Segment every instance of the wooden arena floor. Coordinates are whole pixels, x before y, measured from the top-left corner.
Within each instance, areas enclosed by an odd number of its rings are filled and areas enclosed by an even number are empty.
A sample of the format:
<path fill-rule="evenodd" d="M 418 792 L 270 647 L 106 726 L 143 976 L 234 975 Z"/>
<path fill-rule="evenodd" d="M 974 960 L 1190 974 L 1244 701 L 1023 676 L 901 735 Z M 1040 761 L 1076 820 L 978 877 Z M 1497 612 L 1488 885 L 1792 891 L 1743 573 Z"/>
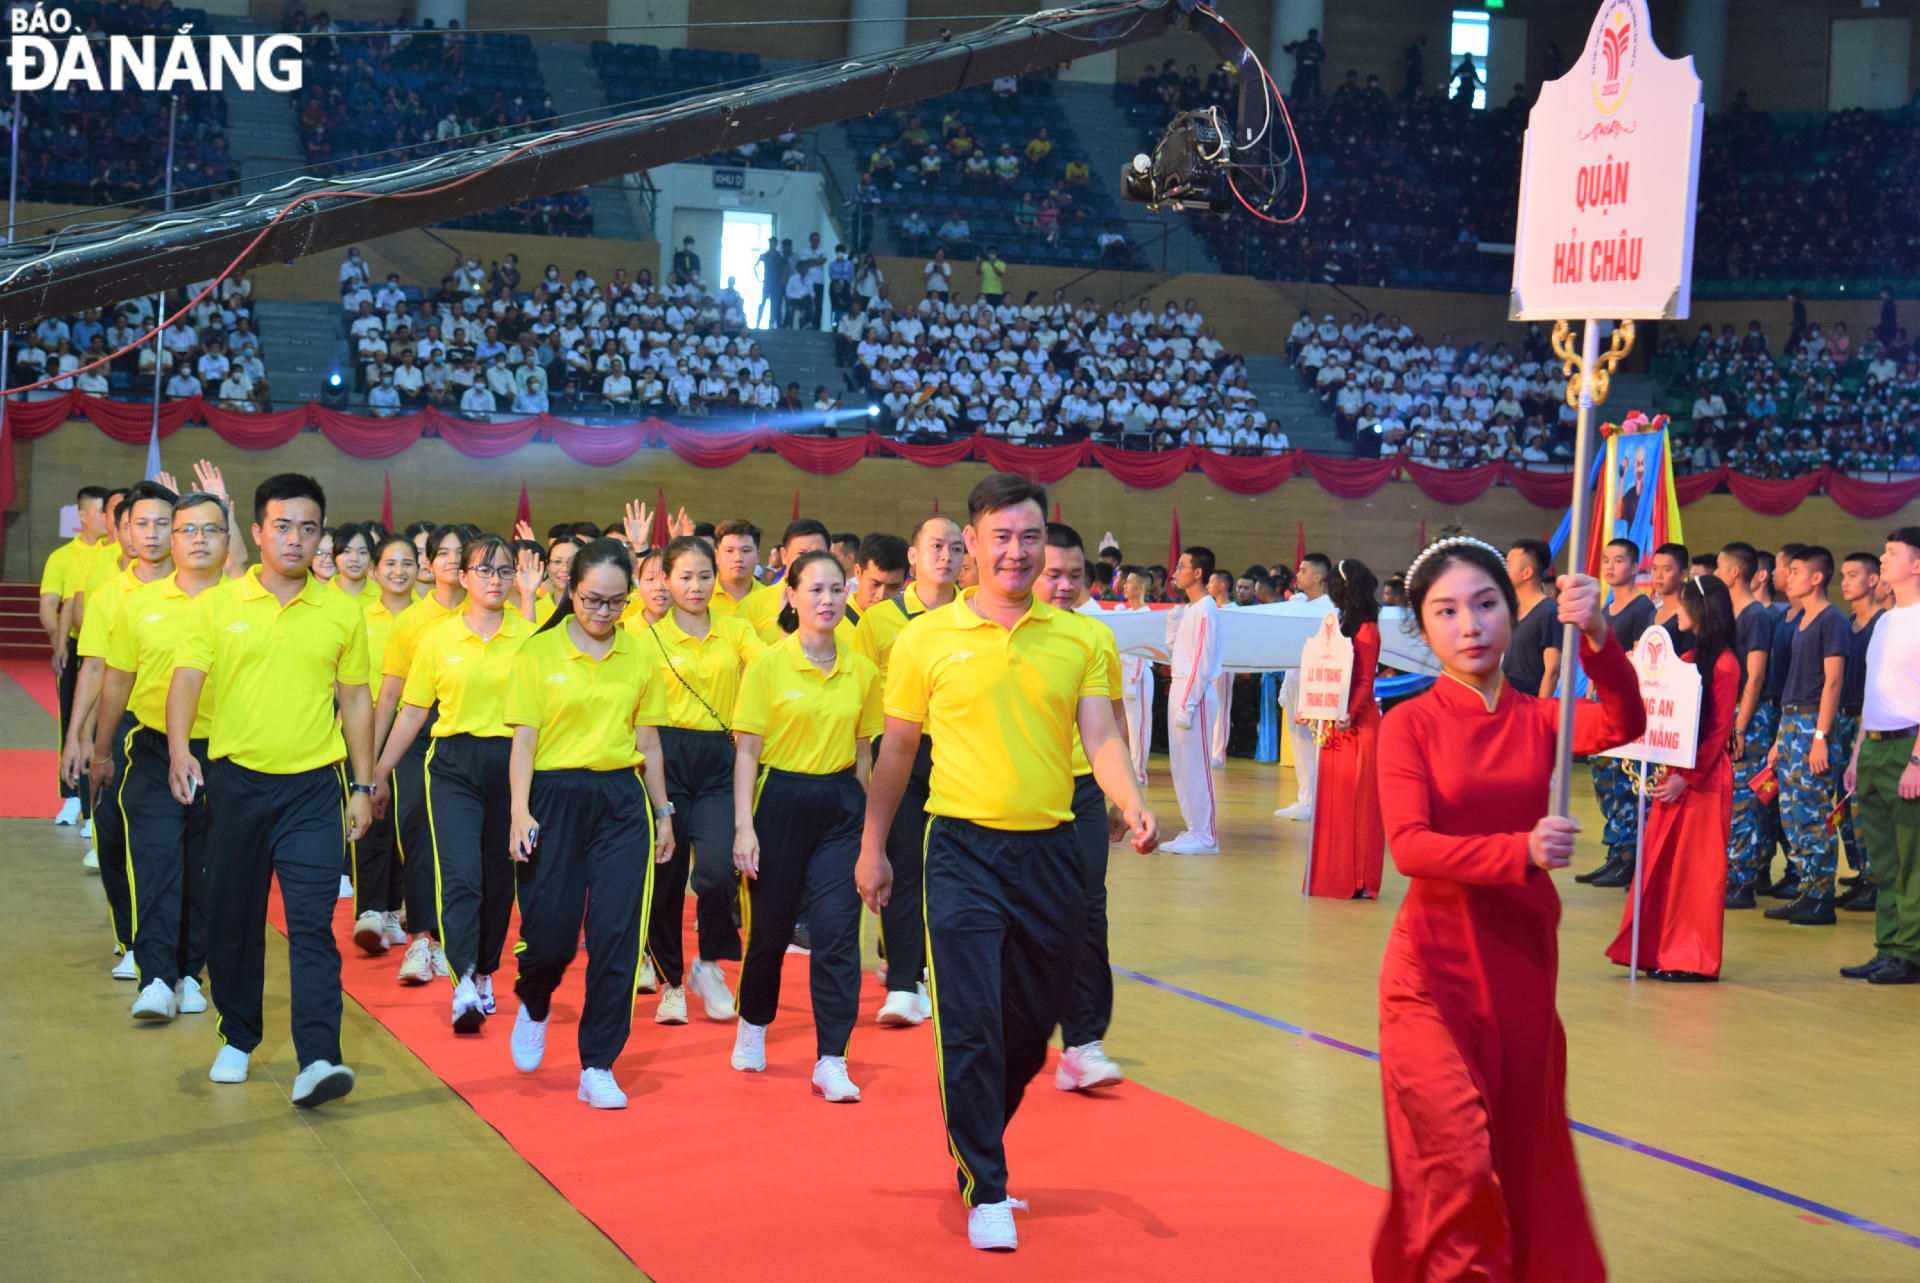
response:
<path fill-rule="evenodd" d="M 126 1016 L 133 986 L 113 980 L 99 879 L 81 872 L 78 834 L 37 820 L 0 821 L 0 934 L 16 964 L 0 999 L 0 1276 L 34 1279 L 637 1279 L 636 1268 L 392 1036 L 349 1000 L 344 1035 L 360 1084 L 346 1105 L 305 1113 L 284 1103 L 294 1070 L 287 1038 L 285 947 L 268 948 L 267 1041 L 254 1067 L 277 1091 L 217 1092 L 204 1075 L 215 1046 L 210 1015 L 139 1028 Z M 1920 1118 L 1903 1107 L 1920 1054 L 1920 991 L 1847 984 L 1833 972 L 1870 954 L 1870 923 L 1849 913 L 1835 929 L 1793 929 L 1742 913 L 1729 919 L 1727 981 L 1717 986 L 1630 985 L 1600 954 L 1616 925 L 1622 896 L 1566 882 L 1560 1003 L 1570 1036 L 1570 1111 L 1578 1122 L 1666 1157 L 1581 1135 L 1578 1154 L 1613 1278 L 1633 1281 L 1910 1280 L 1920 1276 L 1920 1250 L 1810 1209 L 1825 1208 L 1912 1235 L 1920 1232 Z M 1222 786 L 1225 855 L 1215 858 L 1115 855 L 1110 879 L 1117 1010 L 1108 1048 L 1142 1083 L 1377 1184 L 1385 1178 L 1377 1073 L 1374 983 L 1384 938 L 1405 883 L 1390 872 L 1382 903 L 1303 901 L 1298 894 L 1306 826 L 1272 819 L 1286 770 L 1234 761 Z M 1163 759 L 1155 759 L 1154 804 L 1174 820 Z M 939 1144 L 931 1137 L 875 1137 L 876 1144 Z M 1582 817 L 1598 830 L 1589 795 L 1580 786 Z"/>

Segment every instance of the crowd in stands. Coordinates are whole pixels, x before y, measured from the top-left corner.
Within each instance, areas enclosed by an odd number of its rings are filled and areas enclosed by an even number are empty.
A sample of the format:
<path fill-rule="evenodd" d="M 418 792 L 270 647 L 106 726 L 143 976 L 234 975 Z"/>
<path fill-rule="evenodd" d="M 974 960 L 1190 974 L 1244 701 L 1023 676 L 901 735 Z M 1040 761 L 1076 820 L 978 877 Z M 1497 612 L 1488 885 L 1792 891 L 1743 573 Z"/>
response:
<path fill-rule="evenodd" d="M 88 368 L 139 339 L 155 324 L 154 297 L 137 298 L 108 309 L 90 308 L 69 316 L 48 318 L 11 334 L 8 387 L 21 387 L 52 379 L 48 386 L 26 394 L 33 401 L 72 392 L 142 402 L 152 400 L 157 376 L 163 400 L 177 401 L 199 396 L 230 411 L 263 412 L 272 409 L 271 392 L 254 312 L 252 280 L 244 274 L 234 274 L 162 333 L 158 345 L 150 340 L 96 368 Z M 169 316 L 208 286 L 202 280 L 166 296 Z"/>
<path fill-rule="evenodd" d="M 889 219 L 904 254 L 923 254 L 937 244 L 953 259 L 970 259 L 991 240 L 1014 261 L 1068 265 L 1130 267 L 1138 260 L 1114 201 L 1093 172 L 1046 79 L 1005 77 L 986 85 L 845 122 L 862 167 L 851 201 L 861 220 Z M 858 235 L 855 248 L 865 249 L 865 235 Z"/>
<path fill-rule="evenodd" d="M 882 425 L 901 439 L 928 443 L 981 432 L 1017 443 L 1047 444 L 1086 439 L 1138 449 L 1167 449 L 1189 445 L 1239 455 L 1275 455 L 1290 449 L 1289 439 L 1248 388 L 1244 361 L 1227 352 L 1192 300 L 1156 304 L 1145 294 L 1130 306 L 1121 299 L 1103 311 L 1090 296 L 1074 307 L 1061 289 L 1046 302 L 1033 290 L 1016 306 L 1010 294 L 984 290 L 970 298 L 955 290 L 938 257 L 925 274 L 926 295 L 916 303 L 895 307 L 884 279 L 874 281 L 836 325 L 837 349 L 852 381 L 880 407 Z"/>
<path fill-rule="evenodd" d="M 158 200 L 164 194 L 170 96 L 129 89 L 118 92 L 75 87 L 58 92 L 49 89 L 20 95 L 19 193 L 22 199 L 64 204 L 99 205 Z M 224 136 L 226 106 L 221 93 L 182 88 L 175 140 L 173 185 L 183 204 L 203 203 L 232 193 L 239 173 Z M 82 0 L 66 8 L 72 18 L 71 34 L 84 34 L 92 44 L 95 64 L 107 68 L 106 40 L 109 35 L 172 37 L 187 23 L 203 29 L 207 15 L 200 9 L 178 9 L 168 0 L 155 7 Z M 0 126 L 11 127 L 11 102 L 0 108 Z"/>
<path fill-rule="evenodd" d="M 527 34 L 488 31 L 478 36 L 461 31 L 455 19 L 441 32 L 426 18 L 415 28 L 334 20 L 324 10 L 309 20 L 303 12 L 293 18 L 290 29 L 302 36 L 305 59 L 302 90 L 294 101 L 307 160 L 316 173 L 339 174 L 400 164 L 484 143 L 517 137 L 547 126 L 557 114 L 538 67 L 537 57 Z M 457 220 L 450 225 L 485 230 L 590 237 L 593 229 L 591 202 L 585 189 L 574 189 Z"/>
<path fill-rule="evenodd" d="M 1678 326 L 1669 328 L 1653 369 L 1664 382 L 1676 433 L 1675 468 L 1694 472 L 1725 466 L 1754 476 L 1788 478 L 1829 466 L 1848 473 L 1920 472 L 1920 358 L 1898 321 L 1890 290 L 1884 295 L 1881 323 L 1856 341 L 1843 321 L 1824 330 L 1816 320 L 1795 326 L 1778 349 L 1758 319 L 1750 321 L 1744 334 L 1726 323 L 1717 335 L 1704 324 L 1690 342 Z"/>
<path fill-rule="evenodd" d="M 1353 313 L 1344 327 L 1329 313 L 1317 321 L 1305 310 L 1288 333 L 1287 349 L 1304 387 L 1315 392 L 1334 415 L 1336 432 L 1364 457 L 1397 452 L 1432 466 L 1469 467 L 1501 460 L 1524 466 L 1571 463 L 1575 413 L 1566 400 L 1566 380 L 1539 325 L 1530 326 L 1520 354 L 1504 343 L 1457 345 L 1449 332 L 1432 345 L 1393 315 Z"/>

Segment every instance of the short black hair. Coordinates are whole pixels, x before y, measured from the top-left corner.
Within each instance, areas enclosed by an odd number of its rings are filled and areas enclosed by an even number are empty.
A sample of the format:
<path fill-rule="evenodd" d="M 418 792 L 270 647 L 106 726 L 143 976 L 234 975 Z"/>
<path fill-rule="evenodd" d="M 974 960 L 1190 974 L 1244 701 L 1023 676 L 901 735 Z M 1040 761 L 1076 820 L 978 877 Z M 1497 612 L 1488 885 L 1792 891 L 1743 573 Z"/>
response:
<path fill-rule="evenodd" d="M 856 568 L 873 565 L 886 572 L 905 571 L 908 567 L 908 544 L 902 537 L 888 533 L 871 533 L 859 542 L 855 560 Z"/>
<path fill-rule="evenodd" d="M 1637 565 L 1641 557 L 1641 552 L 1637 543 L 1629 538 L 1619 537 L 1607 541 L 1607 547 L 1621 547 L 1627 550 L 1630 560 Z"/>
<path fill-rule="evenodd" d="M 1108 561 L 1096 559 L 1089 565 L 1089 571 L 1092 581 L 1103 588 L 1111 587 L 1117 574 L 1117 567 Z"/>
<path fill-rule="evenodd" d="M 715 540 L 730 537 L 747 537 L 758 547 L 762 539 L 762 533 L 759 527 L 744 519 L 736 518 L 723 521 L 712 527 L 707 537 Z"/>
<path fill-rule="evenodd" d="M 1325 555 L 1315 552 L 1309 552 L 1299 559 L 1302 564 L 1312 564 L 1323 577 L 1329 577 L 1332 573 L 1333 567 L 1331 559 Z"/>
<path fill-rule="evenodd" d="M 1203 584 L 1211 578 L 1217 564 L 1214 552 L 1205 546 L 1195 545 L 1184 548 L 1182 555 L 1189 559 L 1194 568 L 1201 572 Z"/>
<path fill-rule="evenodd" d="M 323 488 L 314 478 L 298 473 L 280 473 L 266 478 L 256 489 L 254 499 L 255 523 L 263 522 L 266 505 L 272 502 L 285 502 L 300 499 L 311 500 L 319 506 L 323 522 L 326 510 L 326 500 Z"/>
<path fill-rule="evenodd" d="M 555 542 L 568 536 L 571 531 L 570 523 L 562 522 L 550 526 L 547 532 L 546 537 L 549 544 Z"/>
<path fill-rule="evenodd" d="M 1023 476 L 1005 472 L 994 472 L 983 478 L 973 487 L 968 496 L 968 525 L 974 524 L 983 515 L 1019 506 L 1029 502 L 1037 504 L 1043 517 L 1047 509 L 1047 493 L 1044 486 Z"/>
<path fill-rule="evenodd" d="M 695 537 L 705 540 L 711 545 L 715 540 L 715 528 L 714 523 L 702 521 L 695 524 L 693 532 Z"/>
<path fill-rule="evenodd" d="M 1078 532 L 1071 526 L 1058 522 L 1048 522 L 1046 527 L 1047 547 L 1076 548 L 1085 553 L 1084 542 Z"/>
<path fill-rule="evenodd" d="M 1703 553 L 1692 556 L 1689 563 L 1697 572 L 1711 576 L 1717 570 L 1717 554 Z"/>
<path fill-rule="evenodd" d="M 830 546 L 834 548 L 849 547 L 853 548 L 857 557 L 862 541 L 860 536 L 851 532 L 833 533 L 830 537 Z"/>
<path fill-rule="evenodd" d="M 108 487 L 96 485 L 88 485 L 79 488 L 77 492 L 77 502 L 83 502 L 93 500 L 104 504 L 109 494 Z"/>
<path fill-rule="evenodd" d="M 1920 553 L 1920 527 L 1912 526 L 1906 526 L 1894 529 L 1887 537 L 1887 542 L 1901 542 Z"/>
<path fill-rule="evenodd" d="M 572 524 L 569 529 L 570 534 L 583 538 L 589 541 L 601 538 L 604 532 L 601 527 L 590 521 L 579 521 Z"/>
<path fill-rule="evenodd" d="M 817 536 L 830 548 L 832 544 L 832 538 L 828 529 L 821 521 L 808 518 L 799 518 L 789 523 L 783 533 L 780 544 L 783 549 L 794 539 Z"/>
<path fill-rule="evenodd" d="M 1743 581 L 1750 580 L 1759 569 L 1757 552 L 1751 544 L 1744 541 L 1733 541 L 1722 546 L 1721 554 L 1734 560 L 1739 573 Z"/>
<path fill-rule="evenodd" d="M 426 521 L 417 521 L 407 525 L 401 533 L 410 540 L 416 539 L 421 534 L 431 535 L 436 528 L 435 523 Z"/>
<path fill-rule="evenodd" d="M 1518 551 L 1525 554 L 1534 567 L 1536 575 L 1544 577 L 1552 565 L 1553 559 L 1551 547 L 1546 541 L 1530 537 L 1516 540 L 1510 545 L 1509 552 Z"/>
<path fill-rule="evenodd" d="M 1689 551 L 1684 544 L 1669 542 L 1660 545 L 1654 549 L 1652 556 L 1665 556 L 1670 558 L 1679 566 L 1684 568 L 1692 564 Z"/>
<path fill-rule="evenodd" d="M 156 482 L 148 480 L 140 482 L 130 488 L 121 510 L 128 513 L 136 503 L 143 501 L 162 502 L 170 508 L 179 500 L 176 492 Z"/>
<path fill-rule="evenodd" d="M 1880 560 L 1878 555 L 1863 551 L 1856 551 L 1846 555 L 1843 560 L 1843 565 L 1849 563 L 1858 563 L 1867 566 L 1873 575 L 1878 576 L 1880 569 Z"/>

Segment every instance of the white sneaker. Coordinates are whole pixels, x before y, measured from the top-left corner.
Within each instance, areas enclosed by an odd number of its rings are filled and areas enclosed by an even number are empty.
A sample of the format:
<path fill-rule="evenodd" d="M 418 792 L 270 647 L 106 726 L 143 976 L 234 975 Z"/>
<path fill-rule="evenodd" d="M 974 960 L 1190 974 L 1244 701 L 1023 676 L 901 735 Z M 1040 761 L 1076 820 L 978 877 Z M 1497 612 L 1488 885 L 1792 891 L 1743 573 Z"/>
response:
<path fill-rule="evenodd" d="M 492 975 L 474 976 L 474 986 L 480 997 L 482 1010 L 489 1017 L 497 1013 L 493 990 Z"/>
<path fill-rule="evenodd" d="M 208 1002 L 198 981 L 190 976 L 181 980 L 176 987 L 176 1009 L 179 1014 L 197 1014 L 205 1012 L 208 1007 Z"/>
<path fill-rule="evenodd" d="M 159 978 L 155 978 L 142 989 L 131 1008 L 131 1013 L 137 1021 L 158 1022 L 171 1021 L 177 1013 L 174 990 Z"/>
<path fill-rule="evenodd" d="M 81 836 L 85 839 L 92 840 L 94 833 L 94 822 L 92 818 L 87 818 L 82 826 Z"/>
<path fill-rule="evenodd" d="M 659 979 L 651 957 L 643 955 L 636 982 L 636 993 L 654 993 L 659 991 Z"/>
<path fill-rule="evenodd" d="M 438 941 L 434 941 L 431 946 L 431 973 L 434 978 L 451 978 L 450 968 L 443 948 Z"/>
<path fill-rule="evenodd" d="M 823 1056 L 818 1059 L 812 1077 L 812 1093 L 831 1103 L 857 1103 L 860 1099 L 860 1091 L 847 1074 L 845 1058 L 836 1056 Z"/>
<path fill-rule="evenodd" d="M 919 995 L 912 991 L 889 991 L 876 1017 L 877 1023 L 886 1026 L 911 1026 L 919 1024 L 924 1018 L 919 1009 Z"/>
<path fill-rule="evenodd" d="M 685 986 L 670 986 L 661 989 L 654 1019 L 656 1023 L 664 1025 L 684 1025 L 688 1023 L 688 1013 Z"/>
<path fill-rule="evenodd" d="M 210 1080 L 216 1083 L 237 1084 L 247 1081 L 249 1069 L 249 1054 L 230 1045 L 224 1045 L 217 1054 L 209 1073 Z"/>
<path fill-rule="evenodd" d="M 71 826 L 79 823 L 81 815 L 81 802 L 78 796 L 65 798 L 60 810 L 54 819 L 54 823 L 58 826 Z"/>
<path fill-rule="evenodd" d="M 97 872 L 100 867 L 97 852 L 90 847 L 84 853 L 81 863 L 84 869 Z"/>
<path fill-rule="evenodd" d="M 352 899 L 354 895 L 354 889 L 352 879 L 349 875 L 342 874 L 340 880 L 338 899 Z"/>
<path fill-rule="evenodd" d="M 369 955 L 385 954 L 389 947 L 386 934 L 386 925 L 383 915 L 377 911 L 369 910 L 360 914 L 356 920 L 353 935 L 354 944 Z"/>
<path fill-rule="evenodd" d="M 423 935 L 414 939 L 408 946 L 398 973 L 399 981 L 409 985 L 422 985 L 430 983 L 434 976 L 432 957 L 433 944 L 430 937 Z"/>
<path fill-rule="evenodd" d="M 1275 810 L 1275 818 L 1283 818 L 1299 822 L 1311 821 L 1313 810 L 1311 804 L 1297 803 Z"/>
<path fill-rule="evenodd" d="M 765 1045 L 766 1027 L 741 1020 L 737 1026 L 736 1040 L 731 1059 L 731 1066 L 735 1071 L 759 1073 L 766 1070 Z"/>
<path fill-rule="evenodd" d="M 933 1014 L 933 1007 L 931 998 L 926 984 L 923 982 L 916 985 L 916 1009 L 923 1020 L 931 1018 Z"/>
<path fill-rule="evenodd" d="M 1102 1040 L 1097 1039 L 1083 1045 L 1064 1049 L 1054 1077 L 1060 1091 L 1079 1091 L 1116 1085 L 1124 1079 L 1119 1065 L 1105 1054 Z"/>
<path fill-rule="evenodd" d="M 717 964 L 697 958 L 690 971 L 687 984 L 702 999 L 707 1019 L 718 1022 L 732 1021 L 737 1015 L 732 996 L 723 973 Z"/>
<path fill-rule="evenodd" d="M 395 911 L 381 914 L 384 939 L 389 947 L 407 945 L 410 939 L 401 921 L 400 912 Z"/>
<path fill-rule="evenodd" d="M 1224 769 L 1226 764 L 1226 759 L 1224 755 L 1216 755 L 1211 760 L 1211 769 Z"/>
<path fill-rule="evenodd" d="M 1158 849 L 1165 853 L 1180 855 L 1218 855 L 1219 848 L 1189 832 L 1180 835 L 1172 841 L 1160 844 Z"/>
<path fill-rule="evenodd" d="M 1017 1250 L 1018 1239 L 1013 1216 L 1014 1210 L 1027 1210 L 1026 1201 L 1009 1197 L 1002 1202 L 975 1206 L 968 1210 L 968 1237 L 970 1245 L 976 1249 L 1006 1251 Z"/>
<path fill-rule="evenodd" d="M 535 1072 L 543 1062 L 548 1021 L 532 1019 L 526 1005 L 521 1003 L 510 1037 L 511 1055 L 515 1067 L 525 1073 Z"/>
<path fill-rule="evenodd" d="M 355 1082 L 355 1074 L 351 1068 L 324 1060 L 316 1060 L 301 1070 L 297 1076 L 291 1094 L 291 1100 L 294 1105 L 311 1108 L 344 1096 L 352 1090 Z"/>
<path fill-rule="evenodd" d="M 588 1103 L 595 1109 L 625 1109 L 628 1103 L 627 1097 L 618 1085 L 610 1071 L 590 1068 L 582 1070 L 577 1094 L 579 1099 Z"/>
<path fill-rule="evenodd" d="M 137 963 L 132 952 L 128 951 L 121 957 L 113 968 L 111 974 L 114 979 L 132 981 L 138 978 Z"/>
<path fill-rule="evenodd" d="M 461 1034 L 474 1034 L 483 1027 L 486 1017 L 481 998 L 471 976 L 467 974 L 456 985 L 452 1002 L 452 1025 L 455 1032 Z"/>

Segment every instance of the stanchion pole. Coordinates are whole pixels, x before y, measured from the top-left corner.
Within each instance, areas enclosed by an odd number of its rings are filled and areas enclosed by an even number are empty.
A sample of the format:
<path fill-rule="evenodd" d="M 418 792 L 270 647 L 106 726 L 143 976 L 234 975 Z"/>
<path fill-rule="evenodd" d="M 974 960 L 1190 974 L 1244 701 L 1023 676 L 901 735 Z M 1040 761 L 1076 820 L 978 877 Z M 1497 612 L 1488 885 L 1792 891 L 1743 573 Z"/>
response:
<path fill-rule="evenodd" d="M 1316 720 L 1309 723 L 1314 729 L 1314 770 L 1313 774 L 1316 796 L 1310 800 L 1309 825 L 1309 843 L 1302 892 L 1302 897 L 1310 897 L 1313 866 L 1314 838 L 1317 831 L 1320 809 L 1317 796 L 1317 784 L 1320 777 L 1321 735 L 1321 724 Z"/>
<path fill-rule="evenodd" d="M 1640 971 L 1638 963 L 1640 938 L 1641 899 L 1644 861 L 1645 799 L 1648 775 L 1648 763 L 1642 760 L 1639 765 L 1639 781 L 1636 790 L 1636 826 L 1635 859 L 1632 888 L 1630 961 L 1629 982 L 1636 982 Z"/>

